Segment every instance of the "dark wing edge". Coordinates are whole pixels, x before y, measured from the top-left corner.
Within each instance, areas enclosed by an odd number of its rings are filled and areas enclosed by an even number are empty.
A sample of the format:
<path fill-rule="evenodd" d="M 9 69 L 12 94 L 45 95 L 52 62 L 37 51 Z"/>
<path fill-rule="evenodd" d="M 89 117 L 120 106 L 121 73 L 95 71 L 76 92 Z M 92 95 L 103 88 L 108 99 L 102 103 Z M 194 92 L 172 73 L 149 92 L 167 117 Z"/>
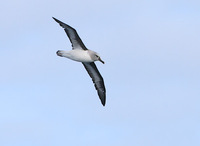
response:
<path fill-rule="evenodd" d="M 72 44 L 72 46 L 73 48 L 77 46 L 79 46 L 84 50 L 88 50 L 80 38 L 76 30 L 70 26 L 57 19 L 53 17 L 52 18 L 58 23 L 59 23 L 60 26 L 63 27 L 69 39 Z"/>
<path fill-rule="evenodd" d="M 103 78 L 102 77 L 96 66 L 94 62 L 90 63 L 82 63 L 90 76 L 91 77 L 97 91 L 99 97 L 103 106 L 105 106 L 106 100 L 106 91 Z"/>

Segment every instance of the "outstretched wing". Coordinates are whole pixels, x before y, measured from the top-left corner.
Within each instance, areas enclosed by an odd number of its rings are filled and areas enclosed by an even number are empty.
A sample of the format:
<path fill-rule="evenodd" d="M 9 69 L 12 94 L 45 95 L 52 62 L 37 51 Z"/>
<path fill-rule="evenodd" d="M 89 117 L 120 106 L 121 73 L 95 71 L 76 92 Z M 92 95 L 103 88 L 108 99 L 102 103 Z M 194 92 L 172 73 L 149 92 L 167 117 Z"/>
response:
<path fill-rule="evenodd" d="M 61 27 L 63 27 L 66 33 L 70 40 L 70 41 L 72 44 L 73 49 L 80 49 L 87 50 L 87 49 L 83 43 L 75 29 L 68 25 L 64 23 L 53 17 L 53 18 L 56 22 L 60 24 Z"/>
<path fill-rule="evenodd" d="M 104 83 L 104 81 L 96 66 L 94 62 L 90 63 L 83 63 L 84 66 L 87 71 L 92 79 L 93 82 L 97 91 L 102 104 L 104 105 L 102 106 L 105 106 L 106 100 L 106 91 Z"/>

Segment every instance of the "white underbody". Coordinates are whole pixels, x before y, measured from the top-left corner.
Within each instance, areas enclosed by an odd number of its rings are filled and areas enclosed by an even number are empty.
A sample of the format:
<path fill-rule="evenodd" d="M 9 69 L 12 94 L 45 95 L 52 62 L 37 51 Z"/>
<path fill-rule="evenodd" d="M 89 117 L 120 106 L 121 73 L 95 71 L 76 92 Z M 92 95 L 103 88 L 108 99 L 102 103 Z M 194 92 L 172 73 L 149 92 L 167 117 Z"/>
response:
<path fill-rule="evenodd" d="M 94 62 L 90 56 L 88 52 L 88 50 L 76 49 L 68 51 L 59 51 L 59 56 L 68 58 L 75 61 L 82 62 Z"/>

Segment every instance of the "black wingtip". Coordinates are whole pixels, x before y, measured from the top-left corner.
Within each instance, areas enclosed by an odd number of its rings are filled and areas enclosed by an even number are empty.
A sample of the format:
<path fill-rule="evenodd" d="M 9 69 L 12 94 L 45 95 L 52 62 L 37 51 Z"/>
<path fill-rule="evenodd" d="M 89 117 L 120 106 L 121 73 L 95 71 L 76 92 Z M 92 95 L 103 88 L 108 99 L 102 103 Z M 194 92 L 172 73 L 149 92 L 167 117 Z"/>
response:
<path fill-rule="evenodd" d="M 100 99 L 102 105 L 105 106 L 105 101 L 104 101 Z"/>
<path fill-rule="evenodd" d="M 99 93 L 100 100 L 103 106 L 105 106 L 106 102 L 106 99 L 105 95 L 101 96 L 100 95 Z"/>
<path fill-rule="evenodd" d="M 60 21 L 57 19 L 53 17 L 52 17 L 55 21 L 59 23 Z"/>
<path fill-rule="evenodd" d="M 59 23 L 60 26 L 64 28 L 65 28 L 66 26 L 71 27 L 61 21 L 53 17 L 52 18 L 58 23 Z"/>

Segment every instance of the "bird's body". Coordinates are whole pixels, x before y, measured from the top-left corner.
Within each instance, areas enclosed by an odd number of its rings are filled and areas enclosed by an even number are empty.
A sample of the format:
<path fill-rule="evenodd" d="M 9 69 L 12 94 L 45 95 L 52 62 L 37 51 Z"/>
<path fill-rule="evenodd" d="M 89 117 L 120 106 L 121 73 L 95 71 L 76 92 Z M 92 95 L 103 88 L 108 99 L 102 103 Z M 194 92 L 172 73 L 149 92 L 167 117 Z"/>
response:
<path fill-rule="evenodd" d="M 102 61 L 99 55 L 95 52 L 86 48 L 79 36 L 75 29 L 68 25 L 62 22 L 55 18 L 53 18 L 56 22 L 60 24 L 61 27 L 63 27 L 69 39 L 72 44 L 72 50 L 68 51 L 59 50 L 57 51 L 57 55 L 61 57 L 65 57 L 75 61 L 82 62 L 82 63 L 90 76 L 91 77 L 96 89 L 102 104 L 105 106 L 106 100 L 106 91 L 104 83 L 104 81 L 96 66 L 94 62 L 97 61 L 99 61 L 103 63 L 104 65 L 104 61 Z"/>
<path fill-rule="evenodd" d="M 94 61 L 91 56 L 92 53 L 96 53 L 90 50 L 74 49 L 75 50 L 65 51 L 61 50 L 57 51 L 57 55 L 59 56 L 68 58 L 75 61 L 82 62 L 87 62 L 85 63 L 90 62 L 94 62 Z"/>

